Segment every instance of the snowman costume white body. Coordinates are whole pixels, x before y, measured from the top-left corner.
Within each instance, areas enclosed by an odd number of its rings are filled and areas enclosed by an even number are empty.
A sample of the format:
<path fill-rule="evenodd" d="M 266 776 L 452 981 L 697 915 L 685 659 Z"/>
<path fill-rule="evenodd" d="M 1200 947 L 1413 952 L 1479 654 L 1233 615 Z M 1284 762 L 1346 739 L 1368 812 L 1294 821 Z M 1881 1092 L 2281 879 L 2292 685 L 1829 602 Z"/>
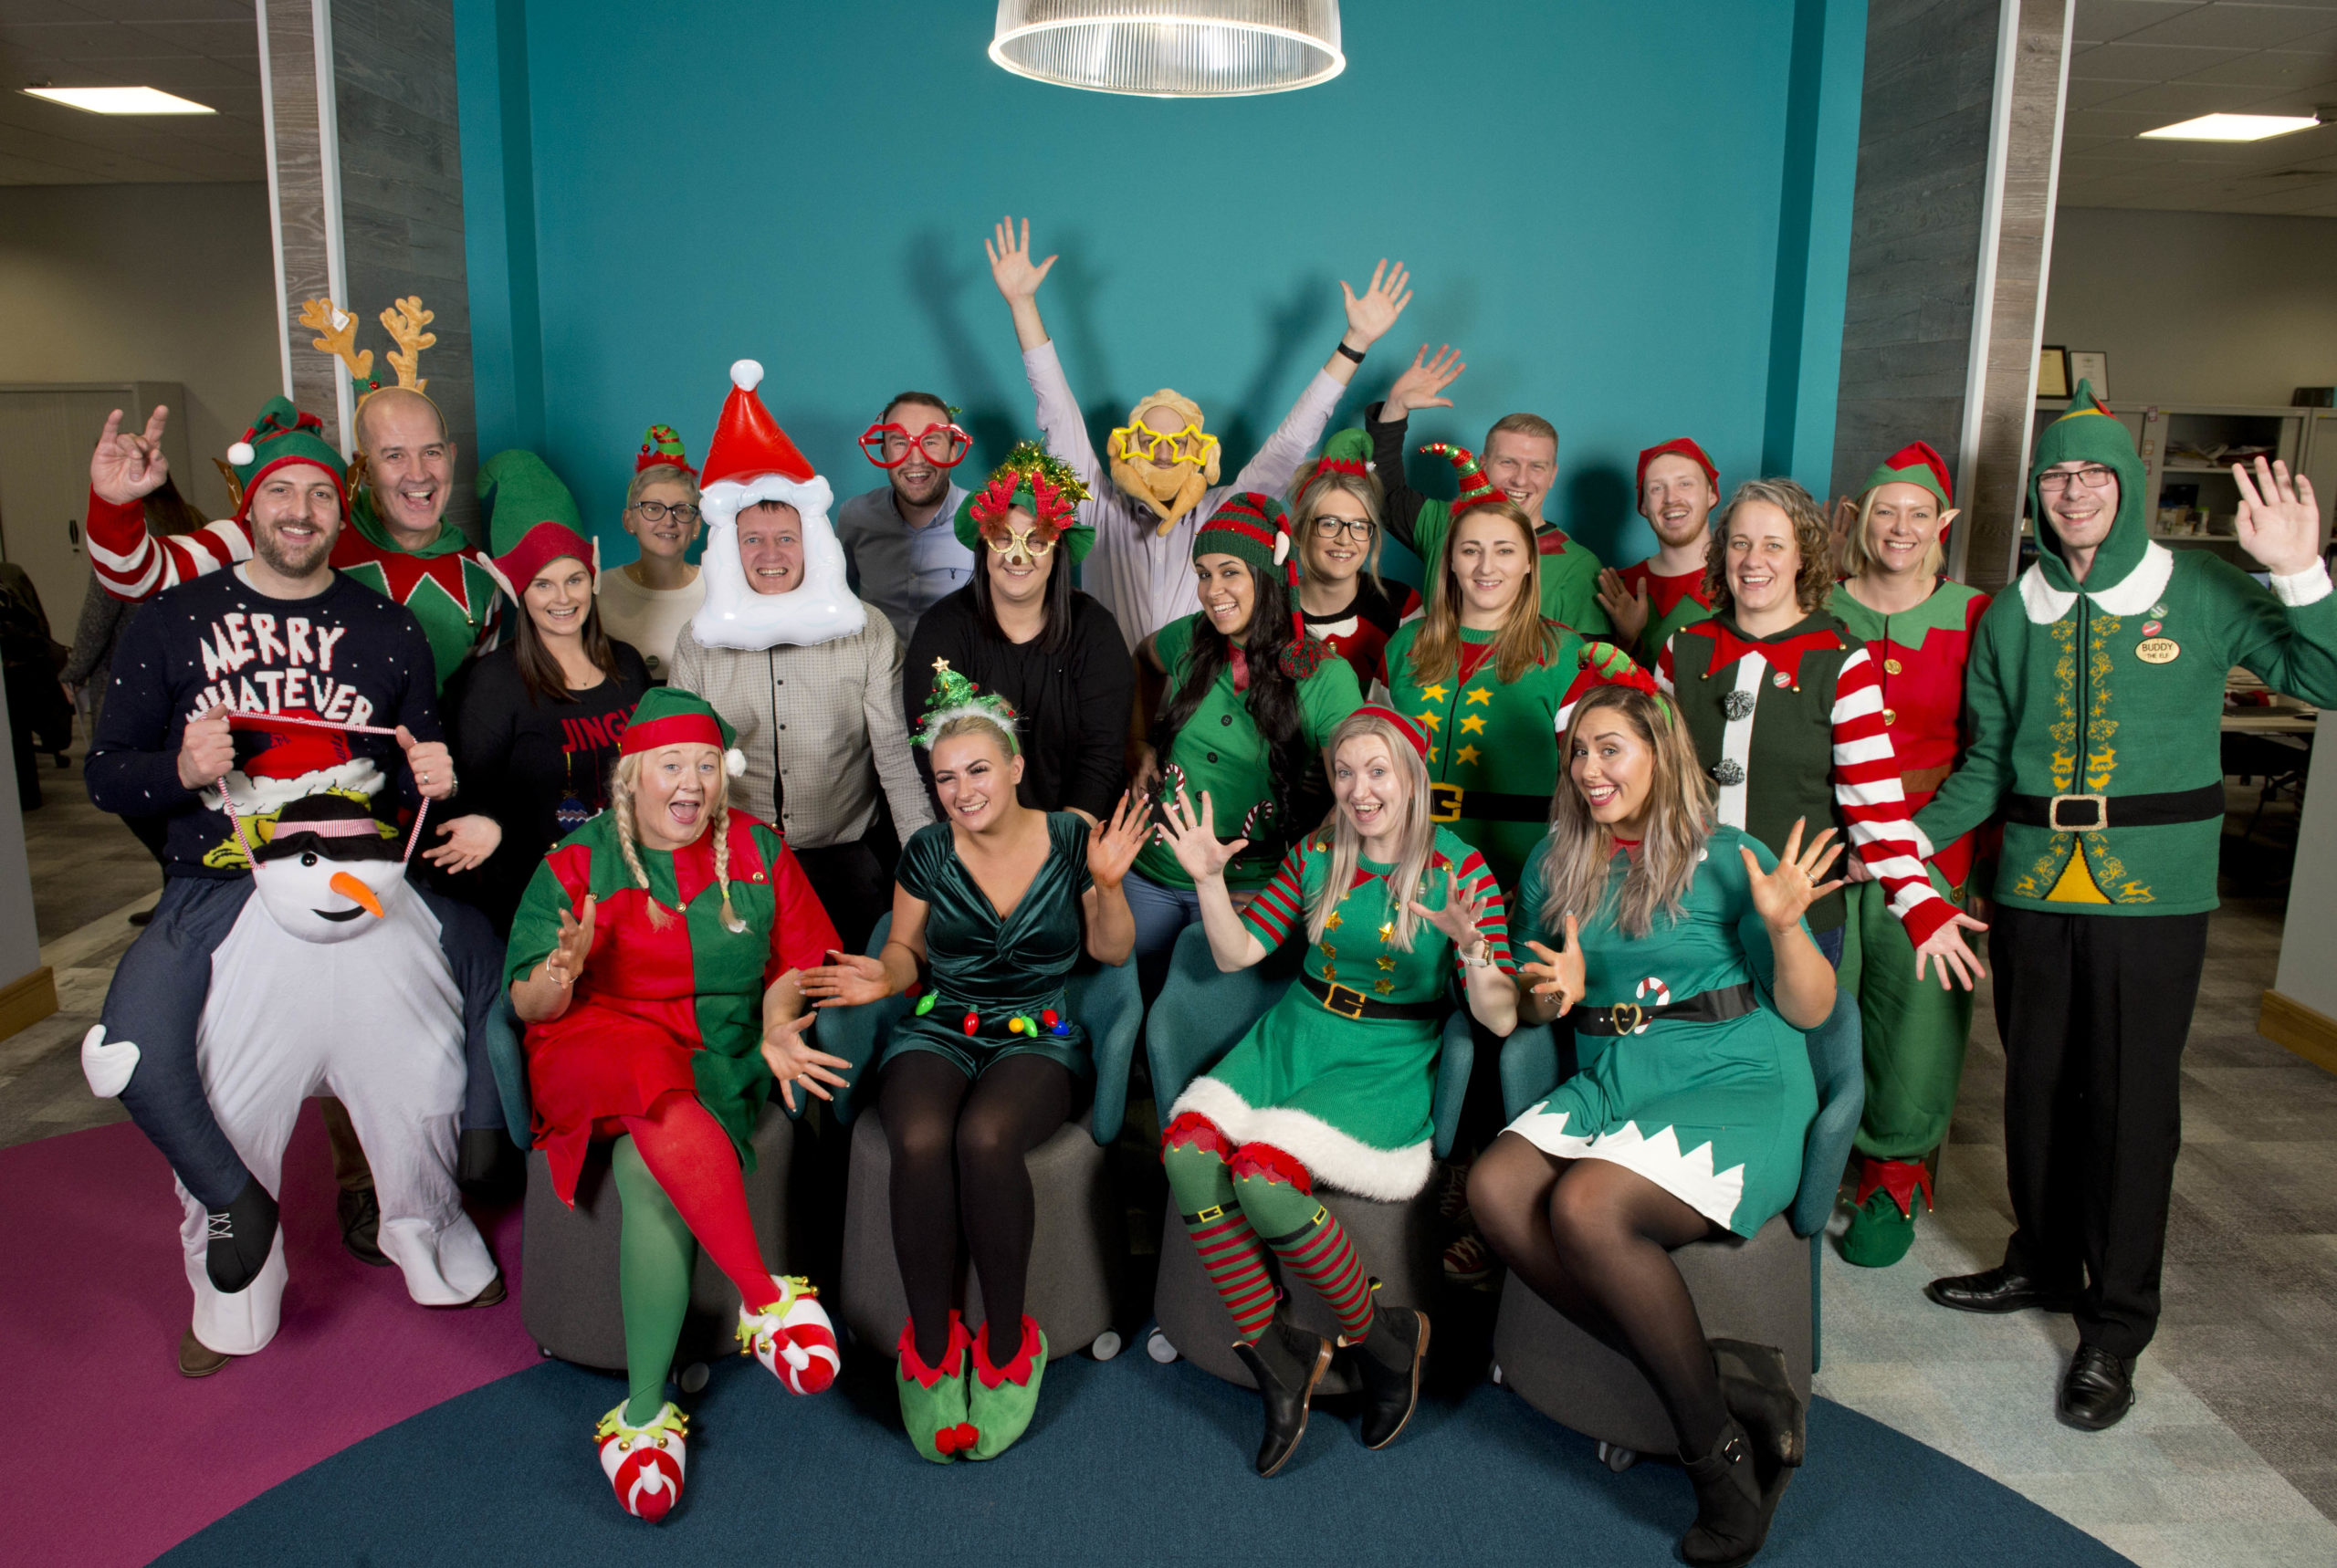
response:
<path fill-rule="evenodd" d="M 372 1166 L 381 1210 L 379 1247 L 402 1270 L 412 1300 L 429 1306 L 456 1306 L 475 1299 L 497 1276 L 495 1260 L 462 1207 L 455 1178 L 457 1136 L 466 1082 L 464 999 L 439 941 L 440 920 L 407 884 L 400 860 L 338 861 L 310 853 L 258 862 L 255 893 L 213 957 L 212 984 L 198 1030 L 198 1067 L 209 1103 L 237 1153 L 269 1193 L 280 1197 L 282 1155 L 304 1099 L 326 1092 L 343 1101 Z M 194 1296 L 194 1333 L 208 1348 L 244 1356 L 266 1347 L 278 1330 L 287 1271 L 280 1228 L 263 1270 L 248 1288 L 229 1295 L 212 1286 L 206 1270 L 208 1219 L 203 1205 L 179 1185 L 185 1272 Z"/>

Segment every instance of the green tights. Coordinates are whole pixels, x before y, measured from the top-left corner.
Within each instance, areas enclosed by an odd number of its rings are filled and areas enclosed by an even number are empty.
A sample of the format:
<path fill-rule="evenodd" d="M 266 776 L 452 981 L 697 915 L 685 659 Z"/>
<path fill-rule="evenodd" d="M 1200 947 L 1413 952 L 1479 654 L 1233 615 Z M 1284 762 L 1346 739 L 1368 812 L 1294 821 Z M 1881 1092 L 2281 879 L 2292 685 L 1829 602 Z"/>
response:
<path fill-rule="evenodd" d="M 665 1400 L 665 1385 L 687 1312 L 697 1249 L 697 1240 L 640 1155 L 631 1135 L 616 1138 L 611 1148 L 612 1166 L 621 1201 L 620 1284 L 629 1380 L 629 1396 L 622 1418 L 637 1427 L 655 1417 Z"/>

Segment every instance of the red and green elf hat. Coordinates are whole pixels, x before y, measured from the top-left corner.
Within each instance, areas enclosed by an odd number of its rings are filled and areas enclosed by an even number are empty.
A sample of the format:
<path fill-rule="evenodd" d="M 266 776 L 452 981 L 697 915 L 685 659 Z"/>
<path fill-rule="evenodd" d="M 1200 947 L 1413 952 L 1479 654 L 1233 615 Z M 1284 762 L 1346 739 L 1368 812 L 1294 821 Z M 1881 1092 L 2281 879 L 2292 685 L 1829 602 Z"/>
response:
<path fill-rule="evenodd" d="M 673 686 L 652 686 L 635 707 L 621 738 L 620 756 L 630 756 L 669 746 L 696 743 L 717 747 L 724 752 L 726 773 L 734 778 L 744 774 L 744 754 L 735 748 L 736 730 L 701 695 Z"/>
<path fill-rule="evenodd" d="M 1717 466 L 1698 443 L 1690 438 L 1682 436 L 1642 450 L 1638 456 L 1636 480 L 1638 491 L 1643 495 L 1648 467 L 1656 458 L 1669 455 L 1685 457 L 1703 469 L 1715 495 L 1719 493 Z"/>
<path fill-rule="evenodd" d="M 515 603 L 521 602 L 525 589 L 546 566 L 561 557 L 573 557 L 597 576 L 597 541 L 588 539 L 572 494 L 536 453 L 514 448 L 497 455 L 480 466 L 475 485 L 491 550 L 476 551 L 475 557 Z"/>
<path fill-rule="evenodd" d="M 1377 704 L 1367 704 L 1355 710 L 1349 718 L 1368 716 L 1385 721 L 1398 731 L 1423 761 L 1427 759 L 1430 743 L 1427 736 L 1416 721 L 1387 706 Z"/>
<path fill-rule="evenodd" d="M 1017 507 L 1032 513 L 1034 532 L 1045 542 L 1062 542 L 1074 565 L 1085 559 L 1095 540 L 1094 525 L 1079 520 L 1078 506 L 1088 497 L 1088 489 L 1071 467 L 1033 441 L 1018 442 L 981 488 L 969 496 L 959 508 L 952 526 L 959 541 L 969 550 L 980 549 L 980 529 Z"/>
<path fill-rule="evenodd" d="M 1916 485 L 1932 492 L 1944 508 L 1953 506 L 1951 479 L 1944 457 L 1927 443 L 1918 439 L 1887 458 L 1870 476 L 1861 488 L 1861 495 L 1887 483 L 1900 482 Z"/>
<path fill-rule="evenodd" d="M 1298 565 L 1285 509 L 1278 499 L 1263 492 L 1242 491 L 1228 498 L 1202 525 L 1195 536 L 1191 552 L 1194 559 L 1211 554 L 1231 555 L 1244 561 L 1257 576 L 1279 570 L 1285 581 L 1294 638 L 1280 655 L 1283 668 L 1293 679 L 1303 680 L 1334 653 L 1328 644 L 1307 635 L 1298 595 Z"/>
<path fill-rule="evenodd" d="M 695 477 L 697 471 L 688 461 L 684 442 L 672 426 L 655 423 L 648 428 L 635 465 L 636 473 L 659 465 L 676 467 Z"/>
<path fill-rule="evenodd" d="M 1464 447 L 1446 443 L 1431 443 L 1419 448 L 1419 452 L 1444 456 L 1456 469 L 1460 477 L 1460 493 L 1450 505 L 1450 517 L 1455 523 L 1465 511 L 1476 506 L 1507 499 L 1505 494 L 1493 484 L 1485 475 L 1476 455 Z"/>
<path fill-rule="evenodd" d="M 1370 456 L 1370 445 L 1367 433 L 1357 427 L 1338 431 L 1326 439 L 1317 460 L 1293 490 L 1294 498 L 1302 502 L 1308 489 L 1326 476 L 1334 474 L 1360 477 L 1369 475 L 1375 467 Z"/>
<path fill-rule="evenodd" d="M 299 411 L 289 400 L 279 395 L 266 402 L 253 425 L 227 451 L 226 459 L 235 475 L 237 506 L 236 521 L 245 520 L 254 487 L 276 468 L 303 464 L 324 469 L 331 477 L 345 513 L 348 505 L 346 464 L 340 452 L 325 437 L 320 418 Z"/>

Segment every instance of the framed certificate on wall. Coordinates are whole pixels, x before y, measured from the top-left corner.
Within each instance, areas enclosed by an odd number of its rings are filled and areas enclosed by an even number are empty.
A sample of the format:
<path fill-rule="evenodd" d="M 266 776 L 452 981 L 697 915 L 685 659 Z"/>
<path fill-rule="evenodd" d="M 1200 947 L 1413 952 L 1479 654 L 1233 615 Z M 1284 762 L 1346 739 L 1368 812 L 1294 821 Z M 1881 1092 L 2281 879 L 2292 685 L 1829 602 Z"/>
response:
<path fill-rule="evenodd" d="M 2036 396 L 2039 400 L 2064 400 L 2071 395 L 2070 365 L 2069 351 L 2064 346 L 2044 346 L 2040 348 Z"/>
<path fill-rule="evenodd" d="M 2072 387 L 2080 382 L 2090 382 L 2095 394 L 2106 402 L 2111 395 L 2107 379 L 2107 351 L 2072 350 L 2069 356 L 2069 375 Z"/>

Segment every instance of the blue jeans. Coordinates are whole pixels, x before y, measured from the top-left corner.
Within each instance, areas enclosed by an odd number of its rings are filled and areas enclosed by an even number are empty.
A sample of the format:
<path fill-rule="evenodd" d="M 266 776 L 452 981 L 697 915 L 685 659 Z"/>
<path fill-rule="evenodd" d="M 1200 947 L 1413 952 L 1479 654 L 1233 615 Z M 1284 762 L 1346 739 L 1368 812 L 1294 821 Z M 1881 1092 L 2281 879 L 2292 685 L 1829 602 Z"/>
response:
<path fill-rule="evenodd" d="M 1200 901 L 1192 890 L 1166 887 L 1132 873 L 1124 877 L 1123 887 L 1135 925 L 1134 956 L 1140 958 L 1167 952 L 1173 947 L 1182 929 L 1200 919 Z"/>
<path fill-rule="evenodd" d="M 1824 933 L 1813 934 L 1813 941 L 1830 966 L 1839 970 L 1844 956 L 1847 929 L 1847 923 Z"/>

